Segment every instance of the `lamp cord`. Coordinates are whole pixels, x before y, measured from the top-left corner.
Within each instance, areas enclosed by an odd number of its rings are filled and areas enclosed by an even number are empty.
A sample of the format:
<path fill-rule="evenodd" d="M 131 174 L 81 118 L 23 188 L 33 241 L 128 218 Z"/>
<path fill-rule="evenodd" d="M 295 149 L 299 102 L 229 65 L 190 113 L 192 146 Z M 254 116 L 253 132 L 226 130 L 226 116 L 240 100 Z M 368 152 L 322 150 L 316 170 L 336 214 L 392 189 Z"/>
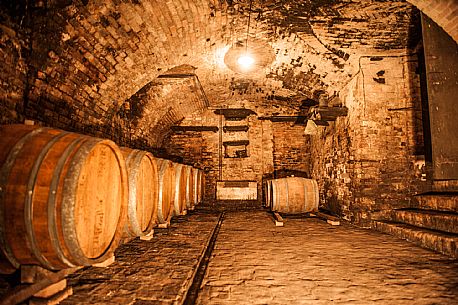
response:
<path fill-rule="evenodd" d="M 248 41 L 249 32 L 250 26 L 251 16 L 252 4 L 252 0 L 250 0 L 249 14 L 248 19 L 247 31 L 246 35 L 246 39 L 245 54 L 247 53 Z"/>

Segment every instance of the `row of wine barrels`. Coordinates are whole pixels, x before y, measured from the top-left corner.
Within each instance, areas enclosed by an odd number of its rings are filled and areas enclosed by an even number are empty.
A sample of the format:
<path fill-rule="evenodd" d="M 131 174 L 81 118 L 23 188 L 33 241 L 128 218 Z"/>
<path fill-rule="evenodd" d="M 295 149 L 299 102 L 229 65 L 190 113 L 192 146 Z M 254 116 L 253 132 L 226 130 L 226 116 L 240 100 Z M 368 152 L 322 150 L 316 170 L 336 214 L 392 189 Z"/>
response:
<path fill-rule="evenodd" d="M 167 221 L 175 209 L 177 216 L 201 201 L 202 187 L 195 183 L 203 181 L 202 172 L 192 167 L 157 158 L 150 153 L 136 149 L 120 148 L 112 141 L 49 128 L 21 125 L 0 125 L 0 273 L 10 274 L 21 265 L 39 265 L 52 271 L 77 266 L 87 266 L 102 262 L 111 257 L 122 240 L 150 234 L 156 225 Z"/>
<path fill-rule="evenodd" d="M 197 187 L 194 184 L 194 174 L 200 171 L 189 166 L 158 158 L 147 152 L 139 150 L 126 148 L 121 148 L 126 159 L 129 183 L 128 223 L 125 235 L 126 240 L 132 237 L 149 235 L 157 222 L 159 224 L 166 223 L 172 215 L 182 215 L 186 209 L 192 208 L 197 202 L 193 196 Z"/>
<path fill-rule="evenodd" d="M 57 270 L 70 267 L 91 265 L 104 261 L 110 257 L 120 242 L 126 219 L 128 190 L 127 173 L 124 159 L 120 150 L 112 141 L 90 137 L 55 129 L 21 125 L 0 126 L 0 245 L 2 254 L 13 268 L 17 268 L 22 264 L 36 264 L 51 270 Z"/>
<path fill-rule="evenodd" d="M 278 179 L 268 180 L 265 185 L 266 196 L 266 206 L 270 208 L 273 211 L 289 214 L 297 214 L 309 212 L 318 211 L 319 197 L 319 191 L 317 181 L 313 179 L 309 179 L 298 177 L 287 177 Z"/>

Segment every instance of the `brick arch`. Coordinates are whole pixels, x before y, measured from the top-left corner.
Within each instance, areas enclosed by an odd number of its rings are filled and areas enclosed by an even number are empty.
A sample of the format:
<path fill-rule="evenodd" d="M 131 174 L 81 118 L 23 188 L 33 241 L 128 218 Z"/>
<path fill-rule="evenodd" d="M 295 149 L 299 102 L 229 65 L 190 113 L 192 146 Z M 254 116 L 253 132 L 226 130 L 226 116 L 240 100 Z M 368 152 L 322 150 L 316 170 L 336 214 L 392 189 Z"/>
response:
<path fill-rule="evenodd" d="M 415 6 L 425 14 L 433 20 L 440 26 L 458 43 L 458 1 L 454 0 L 406 0 Z"/>

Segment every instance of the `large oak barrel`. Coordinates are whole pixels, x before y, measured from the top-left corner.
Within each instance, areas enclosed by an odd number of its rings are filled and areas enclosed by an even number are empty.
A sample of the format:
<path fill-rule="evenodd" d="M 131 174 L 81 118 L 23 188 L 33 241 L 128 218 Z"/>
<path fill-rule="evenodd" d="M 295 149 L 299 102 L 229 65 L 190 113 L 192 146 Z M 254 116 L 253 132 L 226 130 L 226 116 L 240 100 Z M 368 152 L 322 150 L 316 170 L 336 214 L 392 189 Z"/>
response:
<path fill-rule="evenodd" d="M 187 166 L 186 169 L 187 182 L 186 193 L 186 201 L 187 209 L 190 210 L 194 209 L 195 203 L 195 182 L 194 184 L 195 178 L 195 169 L 191 166 Z"/>
<path fill-rule="evenodd" d="M 274 211 L 292 214 L 294 214 L 317 211 L 319 202 L 319 195 L 318 186 L 316 180 L 297 177 L 289 177 L 285 178 L 277 179 L 272 180 L 272 188 L 271 209 Z"/>
<path fill-rule="evenodd" d="M 158 211 L 157 218 L 159 223 L 166 223 L 169 217 L 172 215 L 174 207 L 175 189 L 175 169 L 172 162 L 168 160 L 162 159 L 158 159 L 158 166 L 159 169 L 158 174 L 158 188 L 159 192 L 158 207 Z"/>
<path fill-rule="evenodd" d="M 156 224 L 157 218 L 158 194 L 158 176 L 157 159 L 151 153 L 140 150 L 125 148 L 121 148 L 126 161 L 128 176 L 129 189 L 128 212 L 128 220 L 125 233 L 127 237 L 131 237 L 144 236 L 150 234 Z"/>
<path fill-rule="evenodd" d="M 126 218 L 127 202 L 127 174 L 124 159 L 119 149 L 112 141 L 99 139 L 55 129 L 20 125 L 0 126 L 0 246 L 3 254 L 16 269 L 22 264 L 36 264 L 48 269 L 57 270 L 70 267 L 95 264 L 108 259 L 119 244 Z"/>
<path fill-rule="evenodd" d="M 174 209 L 174 215 L 183 215 L 187 205 L 187 185 L 188 179 L 187 172 L 187 168 L 185 165 L 177 163 L 173 163 L 175 170 L 175 186 Z"/>

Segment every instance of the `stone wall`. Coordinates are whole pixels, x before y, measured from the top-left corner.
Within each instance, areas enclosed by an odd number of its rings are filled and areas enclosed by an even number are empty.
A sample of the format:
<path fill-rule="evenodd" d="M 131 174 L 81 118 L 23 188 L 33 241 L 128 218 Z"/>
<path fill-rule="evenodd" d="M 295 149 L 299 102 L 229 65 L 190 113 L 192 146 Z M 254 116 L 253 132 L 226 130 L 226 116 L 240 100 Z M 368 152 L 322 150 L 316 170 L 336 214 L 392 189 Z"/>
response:
<path fill-rule="evenodd" d="M 312 177 L 318 180 L 320 188 L 321 206 L 347 219 L 365 225 L 370 218 L 372 212 L 394 208 L 411 207 L 411 196 L 428 188 L 427 169 L 431 164 L 425 164 L 419 85 L 419 76 L 416 72 L 417 64 L 417 57 L 400 55 L 384 57 L 361 57 L 359 74 L 339 93 L 339 99 L 349 110 L 348 116 L 339 118 L 328 127 L 317 131 L 311 138 Z"/>
<path fill-rule="evenodd" d="M 211 205 L 219 204 L 215 202 L 216 196 L 216 181 L 221 180 L 237 181 L 244 180 L 252 180 L 258 182 L 258 200 L 254 203 L 239 203 L 240 207 L 244 205 L 260 205 L 262 198 L 262 182 L 264 178 L 291 173 L 297 173 L 307 176 L 309 169 L 309 152 L 305 149 L 307 141 L 304 131 L 304 124 L 293 121 L 289 122 L 273 122 L 269 120 L 272 116 L 272 109 L 267 110 L 258 106 L 266 102 L 265 100 L 250 100 L 248 101 L 232 101 L 227 105 L 221 105 L 221 109 L 225 109 L 229 105 L 233 108 L 240 107 L 254 112 L 246 118 L 237 121 L 227 120 L 224 116 L 215 114 L 215 109 L 195 113 L 187 117 L 181 122 L 180 126 L 207 127 L 216 127 L 219 131 L 182 131 L 171 134 L 164 142 L 164 147 L 169 155 L 176 155 L 181 157 L 183 162 L 194 165 L 205 170 L 206 183 L 205 202 Z M 248 141 L 246 156 L 238 157 L 231 157 L 230 146 L 225 147 L 224 142 Z M 297 111 L 293 112 L 291 108 L 277 106 L 275 113 L 291 116 L 298 115 Z M 224 131 L 225 126 L 247 126 L 247 131 Z M 242 144 L 238 149 L 244 149 Z M 221 153 L 221 168 L 220 165 L 220 151 Z"/>

